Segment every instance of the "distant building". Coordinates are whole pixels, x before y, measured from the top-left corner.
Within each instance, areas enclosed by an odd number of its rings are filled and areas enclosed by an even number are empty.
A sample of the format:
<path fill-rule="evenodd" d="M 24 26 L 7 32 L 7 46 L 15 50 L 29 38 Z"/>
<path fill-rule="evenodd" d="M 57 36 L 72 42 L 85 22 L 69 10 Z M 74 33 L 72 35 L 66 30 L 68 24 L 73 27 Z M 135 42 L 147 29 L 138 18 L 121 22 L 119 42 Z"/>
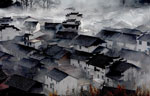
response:
<path fill-rule="evenodd" d="M 66 19 L 77 19 L 75 20 L 80 21 L 82 19 L 83 15 L 84 14 L 80 14 L 79 12 L 72 12 L 66 15 Z"/>
<path fill-rule="evenodd" d="M 53 69 L 46 74 L 45 78 L 45 82 L 46 86 L 45 86 L 50 92 L 55 93 L 55 92 L 59 95 L 70 95 L 76 92 L 78 85 L 77 87 L 78 82 L 77 79 L 58 69 L 55 68 Z"/>
<path fill-rule="evenodd" d="M 105 81 L 105 83 L 109 85 L 109 86 L 113 86 L 118 87 L 116 86 L 125 84 L 122 82 L 130 82 L 133 84 L 129 84 L 132 86 L 133 89 L 135 85 L 136 87 L 136 80 L 138 80 L 142 74 L 142 72 L 140 68 L 130 63 L 128 63 L 124 61 L 118 61 L 114 63 L 110 68 L 110 71 L 105 75 L 108 77 Z M 125 86 L 127 89 L 129 85 L 125 85 Z"/>
<path fill-rule="evenodd" d="M 125 29 L 115 30 L 117 29 L 107 29 L 109 30 L 105 29 L 107 30 L 102 30 L 101 32 L 96 35 L 101 38 L 107 42 L 107 47 L 110 48 L 115 48 L 120 49 L 124 48 L 125 49 L 136 50 L 137 46 L 137 38 L 141 36 L 142 34 L 141 32 L 137 30 Z"/>
<path fill-rule="evenodd" d="M 82 68 L 85 72 L 86 70 L 86 65 L 87 67 L 86 63 L 93 55 L 93 54 L 85 52 L 79 51 L 75 51 L 73 52 L 72 53 L 70 59 L 70 63 L 73 67 L 74 66 L 78 68 Z"/>
<path fill-rule="evenodd" d="M 72 45 L 75 47 L 73 48 L 80 51 L 89 52 L 90 53 L 96 49 L 97 47 L 102 46 L 106 46 L 106 45 L 105 41 L 102 40 L 96 37 L 88 36 L 84 35 L 80 35 L 74 39 Z"/>
<path fill-rule="evenodd" d="M 55 64 L 56 63 L 61 65 L 62 64 L 69 64 L 69 59 L 70 53 L 62 47 L 60 47 L 57 45 L 52 45 L 48 46 L 49 47 L 45 50 L 45 54 L 46 54 L 55 60 Z"/>

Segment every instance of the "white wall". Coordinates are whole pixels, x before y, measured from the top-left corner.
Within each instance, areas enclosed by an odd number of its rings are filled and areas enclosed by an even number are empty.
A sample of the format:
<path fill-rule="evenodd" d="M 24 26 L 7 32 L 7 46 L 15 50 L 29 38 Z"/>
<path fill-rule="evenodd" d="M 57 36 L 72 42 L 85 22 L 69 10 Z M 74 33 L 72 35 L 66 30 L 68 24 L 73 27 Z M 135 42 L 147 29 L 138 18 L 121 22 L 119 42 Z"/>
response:
<path fill-rule="evenodd" d="M 21 32 L 16 30 L 16 29 L 11 28 L 7 28 L 1 31 L 0 32 L 0 41 L 5 41 L 14 39 L 15 37 L 21 35 L 19 33 Z"/>
<path fill-rule="evenodd" d="M 71 94 L 73 89 L 74 89 L 75 92 L 78 88 L 77 89 L 78 85 L 77 87 L 78 84 L 78 80 L 77 79 L 70 76 L 66 77 L 66 78 L 59 82 L 57 82 L 54 80 L 46 76 L 45 77 L 45 84 L 49 86 L 45 86 L 45 88 L 49 90 L 51 92 L 57 92 L 58 95 L 66 95 L 67 92 Z M 50 84 L 54 84 L 54 87 L 52 88 L 50 88 Z"/>
<path fill-rule="evenodd" d="M 150 48 L 150 46 L 147 46 L 147 42 L 146 41 L 142 41 L 142 44 L 140 46 L 139 41 L 138 39 L 137 41 L 137 51 L 139 51 L 148 53 Z M 147 51 L 148 52 L 146 52 L 146 51 Z"/>
<path fill-rule="evenodd" d="M 79 51 L 89 52 L 90 53 L 94 51 L 98 46 L 85 47 L 83 46 L 78 45 L 74 45 L 74 48 Z"/>

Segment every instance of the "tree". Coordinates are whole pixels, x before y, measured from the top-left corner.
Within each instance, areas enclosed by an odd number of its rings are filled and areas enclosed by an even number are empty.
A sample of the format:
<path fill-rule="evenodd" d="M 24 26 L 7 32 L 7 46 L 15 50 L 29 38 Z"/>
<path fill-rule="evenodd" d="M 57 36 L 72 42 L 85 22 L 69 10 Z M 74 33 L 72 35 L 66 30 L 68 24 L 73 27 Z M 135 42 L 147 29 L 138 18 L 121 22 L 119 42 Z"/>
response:
<path fill-rule="evenodd" d="M 13 3 L 13 1 L 11 0 L 1 0 L 0 3 L 0 8 L 6 8 L 12 5 Z"/>

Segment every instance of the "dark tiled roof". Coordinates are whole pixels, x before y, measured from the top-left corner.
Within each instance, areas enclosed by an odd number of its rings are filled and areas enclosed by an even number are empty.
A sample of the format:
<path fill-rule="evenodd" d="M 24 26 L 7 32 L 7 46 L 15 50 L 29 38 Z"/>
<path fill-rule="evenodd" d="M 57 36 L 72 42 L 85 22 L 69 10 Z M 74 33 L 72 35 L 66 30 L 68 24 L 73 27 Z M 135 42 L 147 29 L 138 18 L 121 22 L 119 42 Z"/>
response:
<path fill-rule="evenodd" d="M 58 82 L 59 82 L 68 76 L 68 74 L 58 69 L 54 68 L 54 69 L 47 73 L 48 76 L 53 79 L 57 81 Z"/>
<path fill-rule="evenodd" d="M 43 59 L 39 62 L 46 65 L 55 65 L 54 62 L 55 61 L 51 58 L 47 57 Z"/>
<path fill-rule="evenodd" d="M 145 54 L 141 52 L 134 51 L 126 49 L 122 49 L 119 53 L 121 58 L 123 58 L 129 60 L 138 61 L 136 62 L 141 61 L 146 57 L 150 57 Z"/>
<path fill-rule="evenodd" d="M 58 31 L 56 34 L 56 38 L 65 39 L 71 39 L 75 38 L 78 34 L 77 32 L 70 32 L 62 31 Z"/>
<path fill-rule="evenodd" d="M 53 46 L 48 47 L 45 52 L 47 52 L 45 53 L 49 56 L 51 56 L 51 58 L 58 59 L 59 59 L 64 56 L 64 55 L 68 53 L 68 51 L 67 51 L 63 48 L 56 45 L 51 45 Z"/>
<path fill-rule="evenodd" d="M 121 74 L 125 72 L 126 71 L 131 68 L 136 68 L 134 69 L 140 70 L 140 68 L 130 63 L 119 61 L 117 62 L 116 62 L 110 67 L 110 71 L 108 72 L 106 76 L 108 77 L 116 80 L 121 78 L 123 76 Z"/>
<path fill-rule="evenodd" d="M 79 51 L 74 51 L 71 55 L 71 59 L 79 60 L 84 61 L 89 60 L 89 58 L 93 56 L 93 54 L 85 52 Z"/>
<path fill-rule="evenodd" d="M 34 52 L 31 56 L 30 54 L 30 58 L 36 59 L 37 60 L 41 60 L 45 58 L 46 56 L 43 54 L 37 51 L 38 52 Z"/>
<path fill-rule="evenodd" d="M 68 53 L 69 53 L 69 52 L 65 50 L 61 50 L 61 51 L 53 56 L 53 58 L 58 59 L 60 59 Z"/>
<path fill-rule="evenodd" d="M 65 16 L 75 15 L 79 15 L 79 12 L 72 12 L 68 14 Z"/>
<path fill-rule="evenodd" d="M 121 29 L 121 32 L 124 33 L 135 35 L 139 36 L 140 35 L 143 33 L 139 30 L 135 29 L 122 28 L 124 29 Z"/>
<path fill-rule="evenodd" d="M 45 51 L 47 55 L 52 56 L 56 55 L 58 53 L 62 50 L 63 50 L 63 48 L 56 45 L 52 45 L 48 47 Z"/>
<path fill-rule="evenodd" d="M 83 35 L 79 35 L 74 41 L 73 43 L 77 45 L 88 47 L 93 46 L 95 46 L 99 44 L 105 43 L 106 42 L 96 37 L 88 36 Z"/>
<path fill-rule="evenodd" d="M 3 30 L 7 28 L 12 28 L 17 30 L 17 31 L 21 30 L 19 29 L 13 25 L 3 24 L 1 25 L 0 26 L 0 30 Z"/>
<path fill-rule="evenodd" d="M 106 56 L 102 54 L 99 54 L 94 56 L 86 63 L 90 65 L 91 65 L 102 68 L 103 69 L 105 69 L 106 66 L 110 65 L 111 62 L 113 62 L 113 58 L 111 57 Z"/>
<path fill-rule="evenodd" d="M 145 41 L 150 42 L 150 34 L 145 34 L 138 39 L 138 40 L 143 41 Z"/>
<path fill-rule="evenodd" d="M 101 32 L 97 34 L 97 37 L 99 37 L 105 40 L 109 40 L 114 41 L 125 43 L 136 44 L 136 35 L 132 34 L 122 33 L 117 31 L 103 30 Z"/>
<path fill-rule="evenodd" d="M 34 59 L 30 59 L 32 58 L 28 59 L 24 58 L 22 59 L 18 62 L 19 64 L 20 65 L 24 67 L 31 68 L 36 67 L 39 63 L 40 62 Z"/>
<path fill-rule="evenodd" d="M 7 81 L 5 84 L 17 89 L 19 89 L 23 91 L 27 91 L 25 92 L 29 91 L 31 91 L 29 90 L 39 82 L 33 81 L 35 80 L 28 79 L 24 77 L 17 75 L 12 75 L 14 76 L 10 76 L 12 77 L 8 80 Z"/>

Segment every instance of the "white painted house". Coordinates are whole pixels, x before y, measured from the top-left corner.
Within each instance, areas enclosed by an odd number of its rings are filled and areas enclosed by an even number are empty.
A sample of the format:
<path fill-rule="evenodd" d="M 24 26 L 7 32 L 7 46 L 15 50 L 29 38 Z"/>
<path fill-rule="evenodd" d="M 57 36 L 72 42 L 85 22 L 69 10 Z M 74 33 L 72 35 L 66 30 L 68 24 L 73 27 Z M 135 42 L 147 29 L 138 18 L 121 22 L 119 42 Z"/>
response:
<path fill-rule="evenodd" d="M 119 61 L 115 62 L 110 68 L 110 71 L 106 74 L 107 78 L 106 77 L 105 82 L 107 85 L 117 87 L 119 85 L 125 84 L 122 82 L 126 82 L 130 83 L 131 81 L 131 86 L 135 85 L 137 82 L 134 80 L 139 80 L 141 75 L 142 75 L 142 72 L 140 68 L 130 63 L 128 63 L 125 61 Z M 123 85 L 127 88 L 130 86 L 127 85 Z"/>
<path fill-rule="evenodd" d="M 20 45 L 22 45 L 35 48 L 35 49 L 39 49 L 39 48 L 42 44 L 43 40 L 42 40 L 39 38 L 45 35 L 45 34 L 39 31 L 37 32 L 35 32 L 31 34 L 32 33 L 25 33 L 23 37 L 23 42 L 19 42 Z"/>
<path fill-rule="evenodd" d="M 137 51 L 144 52 L 148 54 L 150 54 L 150 34 L 146 34 L 142 35 L 139 39 L 138 37 L 137 44 Z"/>
<path fill-rule="evenodd" d="M 105 41 L 102 40 L 96 37 L 89 36 L 83 35 L 79 35 L 79 36 L 75 38 L 72 45 L 75 47 L 73 48 L 79 51 L 82 51 L 92 53 L 97 47 L 102 46 L 106 46 L 106 45 Z"/>
<path fill-rule="evenodd" d="M 124 48 L 125 49 L 136 50 L 137 45 L 137 41 L 136 41 L 138 36 L 140 36 L 135 33 L 134 31 L 133 34 L 132 33 L 131 35 L 132 31 L 125 30 L 117 31 L 119 30 L 114 30 L 110 29 L 112 30 L 107 29 L 109 30 L 105 29 L 107 30 L 102 30 L 101 32 L 97 34 L 98 35 L 96 36 L 101 38 L 107 42 L 107 48 L 116 48 L 120 49 Z"/>
<path fill-rule="evenodd" d="M 78 85 L 77 87 L 78 83 L 78 80 L 75 78 L 62 71 L 58 69 L 55 68 L 53 69 L 46 74 L 45 79 L 45 84 L 46 84 L 45 88 L 50 92 L 54 93 L 55 91 L 57 94 L 62 96 L 63 94 L 63 96 L 70 95 L 75 92 L 76 92 Z"/>
<path fill-rule="evenodd" d="M 86 61 L 87 63 L 87 59 L 88 61 L 93 55 L 90 53 L 79 51 L 74 51 L 71 55 L 70 59 L 70 63 L 73 67 L 74 66 L 78 68 L 82 68 L 85 72 L 87 67 Z"/>
<path fill-rule="evenodd" d="M 0 25 L 0 41 L 5 41 L 14 39 L 16 36 L 20 36 L 21 31 L 19 29 L 12 25 L 8 25 L 6 24 L 4 25 Z"/>

